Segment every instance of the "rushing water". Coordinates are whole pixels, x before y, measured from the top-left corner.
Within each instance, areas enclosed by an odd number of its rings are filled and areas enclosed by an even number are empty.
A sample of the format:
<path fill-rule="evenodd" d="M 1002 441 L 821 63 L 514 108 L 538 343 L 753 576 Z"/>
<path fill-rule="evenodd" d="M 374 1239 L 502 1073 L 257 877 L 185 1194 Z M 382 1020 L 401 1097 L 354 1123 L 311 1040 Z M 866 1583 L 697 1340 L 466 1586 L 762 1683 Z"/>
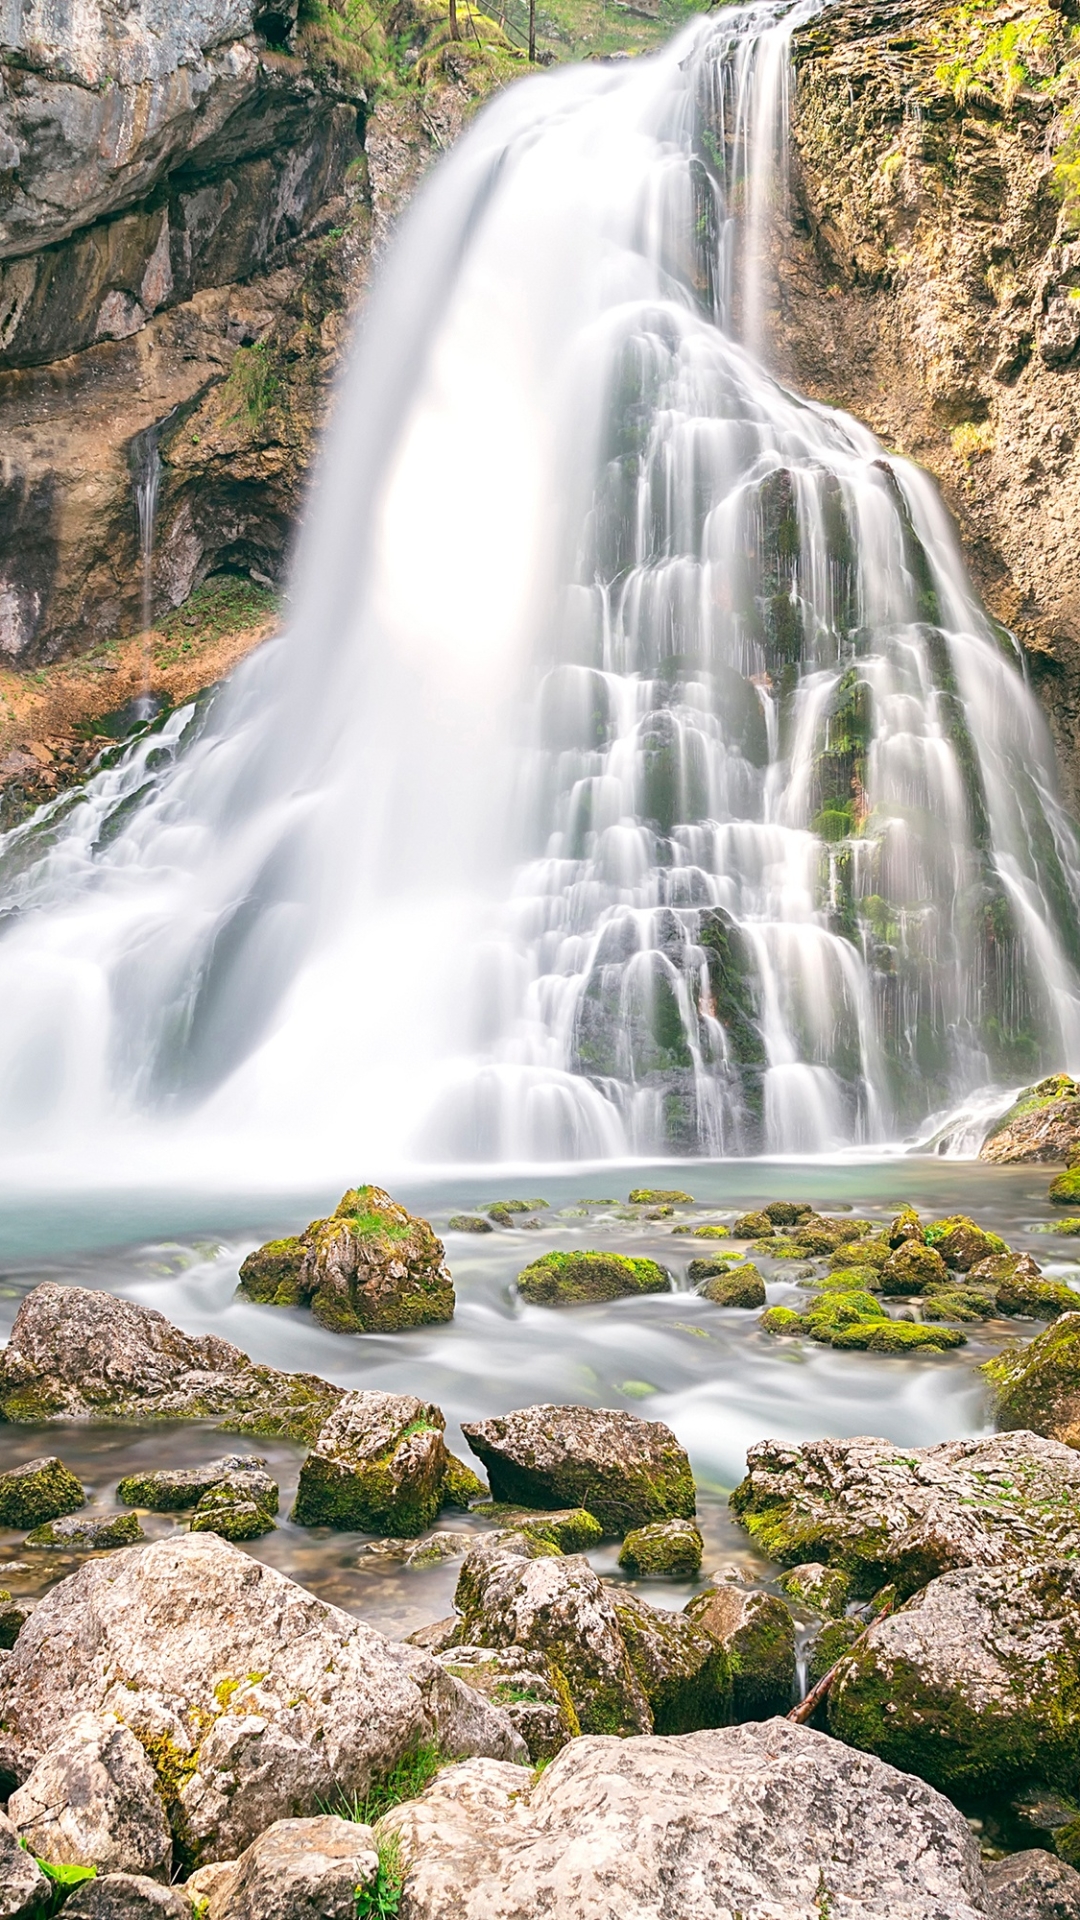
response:
<path fill-rule="evenodd" d="M 976 1092 L 1080 1062 L 1078 842 L 1057 800 L 1050 745 L 1012 644 L 977 605 L 933 485 L 847 416 L 790 393 L 767 371 L 770 263 L 785 234 L 789 32 L 806 5 L 725 7 L 652 60 L 569 69 L 525 82 L 492 104 L 419 196 L 371 307 L 330 440 L 294 585 L 289 630 L 198 711 L 190 710 L 0 846 L 0 1132 L 8 1167 L 42 1154 L 82 1168 L 267 1170 L 674 1154 L 797 1153 L 899 1139 Z"/>

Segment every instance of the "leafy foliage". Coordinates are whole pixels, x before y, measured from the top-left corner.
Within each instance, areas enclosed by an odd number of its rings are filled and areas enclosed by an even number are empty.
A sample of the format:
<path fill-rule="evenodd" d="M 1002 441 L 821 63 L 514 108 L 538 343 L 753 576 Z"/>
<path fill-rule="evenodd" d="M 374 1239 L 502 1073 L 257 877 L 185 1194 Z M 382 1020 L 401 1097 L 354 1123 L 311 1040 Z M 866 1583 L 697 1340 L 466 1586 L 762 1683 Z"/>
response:
<path fill-rule="evenodd" d="M 399 1838 L 395 1835 L 377 1843 L 378 1869 L 374 1882 L 358 1889 L 356 1895 L 356 1920 L 394 1920 L 399 1913 L 407 1870 L 403 1857 Z"/>

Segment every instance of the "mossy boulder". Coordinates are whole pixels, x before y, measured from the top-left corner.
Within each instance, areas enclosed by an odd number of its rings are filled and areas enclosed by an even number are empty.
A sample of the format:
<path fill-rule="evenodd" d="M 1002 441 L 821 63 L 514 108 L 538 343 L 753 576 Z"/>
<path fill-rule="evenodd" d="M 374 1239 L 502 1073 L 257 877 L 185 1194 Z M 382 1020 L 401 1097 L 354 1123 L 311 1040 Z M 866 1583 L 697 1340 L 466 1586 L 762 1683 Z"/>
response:
<path fill-rule="evenodd" d="M 476 1503 L 489 1499 L 489 1490 L 483 1480 L 464 1462 L 447 1449 L 446 1464 L 442 1487 L 442 1506 L 466 1511 Z"/>
<path fill-rule="evenodd" d="M 732 1715 L 736 1721 L 760 1719 L 789 1710 L 794 1694 L 796 1667 L 794 1622 L 785 1604 L 775 1596 L 742 1588 L 732 1583 L 723 1583 L 694 1596 L 684 1610 L 687 1617 L 725 1651 L 730 1665 L 732 1689 Z"/>
<path fill-rule="evenodd" d="M 476 1234 L 490 1234 L 496 1230 L 489 1219 L 476 1215 L 453 1214 L 448 1221 L 448 1230 Z"/>
<path fill-rule="evenodd" d="M 889 1321 L 878 1299 L 869 1293 L 852 1290 L 823 1292 L 811 1299 L 805 1311 L 808 1333 L 811 1338 L 823 1344 L 831 1344 L 839 1333 L 849 1328 Z"/>
<path fill-rule="evenodd" d="M 769 1203 L 761 1210 L 774 1228 L 793 1227 L 813 1214 L 813 1208 L 807 1203 L 796 1203 L 782 1200 Z"/>
<path fill-rule="evenodd" d="M 894 1249 L 909 1241 L 924 1243 L 925 1228 L 916 1210 L 910 1206 L 905 1206 L 894 1216 L 886 1236 L 890 1247 Z"/>
<path fill-rule="evenodd" d="M 1054 1206 L 1072 1206 L 1080 1202 L 1080 1166 L 1074 1166 L 1056 1176 L 1048 1188 L 1048 1198 Z"/>
<path fill-rule="evenodd" d="M 949 1280 L 949 1270 L 941 1254 L 933 1248 L 910 1238 L 892 1251 L 880 1268 L 880 1283 L 882 1292 L 888 1295 L 903 1295 L 922 1294 L 933 1287 L 946 1285 Z"/>
<path fill-rule="evenodd" d="M 925 1232 L 925 1243 L 939 1253 L 948 1267 L 965 1273 L 992 1254 L 1008 1253 L 1009 1249 L 1000 1236 L 984 1231 L 967 1216 L 949 1216 L 929 1224 Z"/>
<path fill-rule="evenodd" d="M 854 1594 L 869 1597 L 891 1582 L 902 1599 L 945 1571 L 973 1564 L 997 1566 L 1080 1554 L 1080 1459 L 1066 1447 L 1027 1431 L 951 1442 L 923 1449 L 903 1449 L 877 1438 L 817 1440 L 796 1447 L 766 1440 L 748 1450 L 748 1474 L 731 1496 L 731 1505 L 763 1552 L 788 1566 L 814 1559 L 848 1573 Z M 1041 1337 L 1046 1341 L 1070 1323 L 1063 1320 Z"/>
<path fill-rule="evenodd" d="M 871 1267 L 855 1266 L 834 1268 L 824 1274 L 798 1281 L 800 1286 L 826 1292 L 877 1292 L 880 1285 L 878 1269 Z"/>
<path fill-rule="evenodd" d="M 0 1472 L 0 1527 L 23 1530 L 35 1529 L 47 1522 L 72 1513 L 86 1505 L 86 1495 L 77 1477 L 55 1456 L 37 1458 Z"/>
<path fill-rule="evenodd" d="M 850 1589 L 850 1577 L 840 1569 L 830 1567 L 821 1562 L 807 1562 L 790 1569 L 782 1576 L 779 1583 L 783 1592 L 819 1615 L 838 1618 L 843 1615 Z"/>
<path fill-rule="evenodd" d="M 843 1350 L 858 1350 L 881 1354 L 902 1355 L 916 1351 L 940 1352 L 966 1344 L 966 1336 L 954 1328 L 942 1325 L 926 1325 L 888 1319 L 872 1325 L 863 1324 L 838 1330 L 830 1341 L 833 1346 Z"/>
<path fill-rule="evenodd" d="M 277 1505 L 277 1490 L 275 1486 L 273 1511 L 257 1499 L 249 1489 L 226 1480 L 208 1490 L 201 1496 L 190 1523 L 192 1532 L 212 1532 L 229 1541 L 240 1542 L 260 1537 L 275 1530 L 274 1512 Z"/>
<path fill-rule="evenodd" d="M 614 1592 L 615 1611 L 629 1659 L 649 1702 L 656 1734 L 682 1734 L 729 1723 L 732 1710 L 732 1666 L 724 1647 L 684 1615 L 652 1607 L 626 1590 Z"/>
<path fill-rule="evenodd" d="M 922 1310 L 924 1319 L 931 1322 L 956 1320 L 965 1323 L 981 1322 L 994 1317 L 998 1310 L 993 1296 L 972 1287 L 965 1288 L 952 1286 L 936 1290 L 925 1298 Z"/>
<path fill-rule="evenodd" d="M 807 1657 L 807 1686 L 811 1689 L 832 1670 L 858 1639 L 864 1629 L 863 1622 L 846 1618 L 829 1620 L 814 1637 L 809 1646 Z"/>
<path fill-rule="evenodd" d="M 495 1648 L 461 1645 L 436 1656 L 446 1671 L 486 1697 L 496 1706 L 504 1710 L 523 1739 L 533 1765 L 552 1759 L 581 1729 L 566 1680 L 558 1667 L 544 1654 L 514 1646 Z"/>
<path fill-rule="evenodd" d="M 765 1211 L 746 1212 L 734 1220 L 731 1231 L 734 1238 L 754 1240 L 771 1236 L 773 1232 L 773 1222 Z"/>
<path fill-rule="evenodd" d="M 461 1427 L 465 1438 L 486 1469 L 494 1498 L 534 1508 L 586 1507 L 609 1533 L 622 1537 L 632 1527 L 671 1517 L 692 1518 L 695 1512 L 695 1489 L 688 1457 L 669 1428 L 659 1422 L 646 1422 L 627 1412 L 576 1406 L 539 1405 Z"/>
<path fill-rule="evenodd" d="M 247 1494 L 258 1497 L 272 1514 L 278 1511 L 278 1487 L 266 1471 L 266 1459 L 252 1455 L 228 1455 L 188 1468 L 160 1469 L 124 1477 L 118 1484 L 118 1497 L 123 1504 L 157 1512 L 176 1512 L 195 1507 L 206 1493 L 225 1482 L 238 1482 Z"/>
<path fill-rule="evenodd" d="M 731 1229 L 725 1225 L 714 1223 L 709 1223 L 701 1225 L 685 1227 L 679 1226 L 672 1229 L 673 1233 L 686 1234 L 693 1238 L 699 1239 L 714 1240 L 727 1239 L 731 1237 Z"/>
<path fill-rule="evenodd" d="M 619 1556 L 619 1566 L 632 1575 L 646 1576 L 667 1575 L 688 1579 L 700 1570 L 703 1551 L 702 1535 L 693 1522 L 677 1519 L 653 1523 L 645 1527 L 631 1530 L 625 1537 Z"/>
<path fill-rule="evenodd" d="M 578 1553 L 600 1545 L 604 1538 L 604 1531 L 599 1521 L 584 1508 L 544 1511 L 528 1510 L 508 1504 L 492 1502 L 484 1511 L 504 1527 L 549 1545 L 563 1554 Z"/>
<path fill-rule="evenodd" d="M 999 1164 L 1068 1162 L 1080 1146 L 1080 1085 L 1066 1073 L 1047 1077 L 1025 1090 L 991 1129 L 980 1148 L 979 1158 Z"/>
<path fill-rule="evenodd" d="M 302 1235 L 290 1240 L 274 1241 L 247 1257 L 240 1270 L 240 1291 L 250 1298 L 272 1305 L 309 1305 L 317 1322 L 335 1332 L 393 1332 L 448 1320 L 454 1315 L 454 1293 L 442 1246 L 427 1221 L 411 1215 L 380 1188 L 369 1186 L 347 1191 L 332 1216 L 311 1222 Z"/>
<path fill-rule="evenodd" d="M 292 1518 L 302 1526 L 325 1526 L 409 1538 L 429 1528 L 441 1507 L 448 1456 L 442 1439 L 444 1419 L 439 1408 L 410 1396 L 368 1391 L 347 1394 L 320 1434 L 302 1466 Z"/>
<path fill-rule="evenodd" d="M 731 1269 L 724 1269 L 707 1274 L 698 1288 L 702 1297 L 719 1306 L 744 1309 L 764 1307 L 766 1299 L 765 1284 L 757 1268 L 750 1262 Z M 693 1269 L 704 1263 L 691 1262 L 689 1272 L 693 1278 Z"/>
<path fill-rule="evenodd" d="M 779 1305 L 768 1308 L 761 1316 L 759 1323 L 766 1332 L 777 1335 L 799 1335 L 807 1332 L 809 1324 L 806 1316 L 794 1309 Z"/>
<path fill-rule="evenodd" d="M 517 1226 L 533 1226 L 538 1224 L 525 1217 L 547 1207 L 548 1203 L 541 1199 L 533 1200 L 509 1199 L 495 1202 L 486 1208 L 487 1218 L 498 1227 L 508 1229 Z"/>
<path fill-rule="evenodd" d="M 898 1612 L 875 1623 L 841 1667 L 829 1693 L 829 1732 L 958 1798 L 998 1795 L 1036 1781 L 1072 1792 L 1080 1775 L 1080 1571 L 1063 1560 L 1002 1568 L 968 1567 L 933 1580 Z"/>
<path fill-rule="evenodd" d="M 668 1190 L 645 1188 L 638 1188 L 631 1191 L 628 1197 L 629 1203 L 634 1205 L 663 1206 L 694 1205 L 693 1196 L 682 1190 Z"/>
<path fill-rule="evenodd" d="M 1004 1352 L 982 1365 L 981 1371 L 992 1389 L 996 1422 L 1003 1430 L 1026 1429 L 1080 1449 L 1080 1311 L 1063 1315 L 1027 1345 Z"/>
<path fill-rule="evenodd" d="M 135 1513 L 126 1514 L 101 1517 L 76 1515 L 59 1518 L 35 1528 L 27 1537 L 25 1546 L 72 1552 L 112 1550 L 133 1544 L 146 1537 Z"/>
<path fill-rule="evenodd" d="M 855 1267 L 871 1268 L 879 1272 L 889 1259 L 891 1250 L 883 1237 L 868 1236 L 855 1240 L 844 1240 L 833 1249 L 829 1257 L 829 1267 L 833 1270 Z"/>
<path fill-rule="evenodd" d="M 555 1307 L 610 1301 L 635 1295 L 670 1291 L 670 1277 L 658 1263 L 649 1259 L 593 1251 L 573 1252 L 551 1251 L 526 1267 L 518 1274 L 517 1285 L 520 1296 L 531 1304 Z"/>
<path fill-rule="evenodd" d="M 995 1294 L 998 1311 L 1007 1316 L 1023 1316 L 1046 1321 L 1054 1320 L 1062 1315 L 1080 1311 L 1080 1295 L 1064 1282 L 1046 1280 L 1030 1256 L 1010 1256 L 1014 1263 L 1011 1270 L 998 1279 Z"/>

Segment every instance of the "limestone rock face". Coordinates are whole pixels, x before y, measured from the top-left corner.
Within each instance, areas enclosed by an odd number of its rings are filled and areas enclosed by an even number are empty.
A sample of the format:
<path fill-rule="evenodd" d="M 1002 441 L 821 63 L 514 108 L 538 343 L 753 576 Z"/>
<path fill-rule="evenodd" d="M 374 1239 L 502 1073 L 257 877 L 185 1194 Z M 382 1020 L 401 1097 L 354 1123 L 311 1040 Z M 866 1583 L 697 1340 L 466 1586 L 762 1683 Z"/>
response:
<path fill-rule="evenodd" d="M 1040 1782 L 1067 1792 L 1074 1787 L 1080 1762 L 1080 1721 L 1067 1705 L 1080 1692 L 1080 1573 L 1061 1560 L 1031 1567 L 971 1567 L 934 1579 L 900 1611 L 876 1622 L 842 1665 L 829 1691 L 829 1727 L 839 1738 L 869 1750 L 954 1795 L 997 1793 L 1026 1782 Z"/>
<path fill-rule="evenodd" d="M 80 1713 L 37 1763 L 26 1782 L 9 1798 L 8 1813 L 20 1836 L 37 1856 L 51 1862 L 96 1866 L 102 1874 L 119 1870 L 167 1880 L 172 1854 L 172 1841 L 156 1777 L 140 1741 L 116 1717 Z"/>
<path fill-rule="evenodd" d="M 431 1524 L 441 1507 L 447 1456 L 442 1436 L 444 1417 L 437 1407 L 410 1396 L 367 1391 L 347 1394 L 321 1431 L 301 1470 L 293 1517 L 300 1525 L 324 1525 L 404 1536 L 418 1535 Z"/>
<path fill-rule="evenodd" d="M 409 1866 L 403 1908 L 411 1920 L 607 1920 L 711 1920 L 734 1913 L 798 1920 L 826 1912 L 835 1920 L 987 1920 L 996 1915 L 974 1839 L 957 1809 L 925 1784 L 808 1729 L 776 1721 L 664 1738 L 581 1739 L 564 1750 L 534 1785 L 526 1771 L 477 1760 L 444 1772 L 420 1798 L 385 1815 L 376 1832 L 399 1834 Z"/>
<path fill-rule="evenodd" d="M 0 1912 L 6 1920 L 37 1920 L 49 1897 L 51 1889 L 48 1881 L 29 1852 L 21 1845 L 16 1830 L 9 1819 L 0 1811 Z"/>
<path fill-rule="evenodd" d="M 1080 1920 L 1080 1873 L 1063 1861 L 1040 1849 L 1031 1849 L 990 1863 L 986 1869 L 987 1880 L 996 1902 L 996 1920 Z"/>
<path fill-rule="evenodd" d="M 0 1473 L 0 1526 L 19 1529 L 31 1529 L 62 1516 L 70 1514 L 85 1505 L 86 1496 L 78 1479 L 54 1456 L 34 1459 Z"/>
<path fill-rule="evenodd" d="M 515 1646 L 496 1648 L 456 1645 L 437 1656 L 446 1670 L 502 1707 L 524 1741 L 531 1762 L 549 1759 L 581 1730 L 565 1678 L 546 1655 Z"/>
<path fill-rule="evenodd" d="M 731 1497 L 734 1508 L 764 1551 L 788 1565 L 813 1557 L 848 1572 L 856 1592 L 869 1594 L 890 1581 L 906 1596 L 943 1572 L 970 1565 L 1005 1566 L 1074 1553 L 1080 1545 L 1080 1462 L 1068 1447 L 1029 1432 L 1017 1432 L 903 1451 L 878 1438 L 811 1441 L 797 1448 L 766 1440 L 747 1452 L 748 1475 Z M 1040 1336 L 1046 1341 L 1070 1325 L 1071 1315 Z"/>
<path fill-rule="evenodd" d="M 347 1192 L 332 1216 L 312 1222 L 301 1236 L 269 1243 L 245 1259 L 240 1271 L 240 1290 L 256 1301 L 279 1305 L 311 1305 L 314 1318 L 334 1332 L 392 1332 L 447 1320 L 453 1317 L 455 1298 L 444 1249 L 427 1221 L 411 1215 L 380 1188 L 368 1186 Z"/>
<path fill-rule="evenodd" d="M 270 1827 L 243 1853 L 231 1875 L 218 1881 L 209 1897 L 210 1920 L 355 1920 L 357 1891 L 374 1883 L 379 1866 L 370 1827 L 325 1814 L 314 1818 L 280 1820 Z"/>
<path fill-rule="evenodd" d="M 732 1716 L 737 1720 L 758 1720 L 789 1709 L 794 1696 L 796 1664 L 794 1625 L 789 1611 L 777 1597 L 724 1583 L 693 1597 L 684 1611 L 695 1627 L 724 1651 L 730 1667 Z"/>
<path fill-rule="evenodd" d="M 118 1422 L 150 1418 L 217 1418 L 236 1431 L 249 1431 L 311 1439 L 342 1396 L 342 1390 L 311 1375 L 285 1373 L 255 1364 L 239 1349 L 216 1337 L 185 1335 L 160 1313 L 101 1291 L 43 1283 L 26 1296 L 16 1316 L 8 1346 L 0 1354 L 0 1412 L 7 1421 L 90 1420 Z"/>
<path fill-rule="evenodd" d="M 519 1740 L 503 1714 L 417 1649 L 402 1647 L 211 1534 L 187 1534 L 89 1562 L 42 1599 L 0 1668 L 0 1715 L 10 1747 L 27 1772 L 80 1712 L 116 1715 L 140 1740 L 154 1768 L 181 1856 L 187 1861 L 233 1859 L 276 1819 L 318 1810 L 319 1800 L 366 1790 L 373 1774 L 385 1771 L 420 1741 L 437 1740 L 446 1752 L 486 1750 L 520 1752 Z"/>
<path fill-rule="evenodd" d="M 65 1911 L 71 1920 L 192 1920 L 192 1905 L 181 1888 L 159 1884 L 145 1876 L 118 1872 L 84 1882 L 65 1903 Z"/>
<path fill-rule="evenodd" d="M 626 1412 L 573 1406 L 540 1405 L 461 1427 L 469 1445 L 485 1465 L 494 1499 L 541 1507 L 584 1506 L 609 1530 L 623 1535 L 629 1528 L 672 1517 L 692 1518 L 695 1511 L 694 1483 L 687 1455 L 668 1427 L 658 1422 L 645 1422 Z"/>
<path fill-rule="evenodd" d="M 1080 1448 L 1080 1311 L 1062 1315 L 1031 1343 L 999 1355 L 980 1369 L 991 1383 L 998 1425 L 1010 1429 L 1029 1429 L 1073 1448 Z"/>

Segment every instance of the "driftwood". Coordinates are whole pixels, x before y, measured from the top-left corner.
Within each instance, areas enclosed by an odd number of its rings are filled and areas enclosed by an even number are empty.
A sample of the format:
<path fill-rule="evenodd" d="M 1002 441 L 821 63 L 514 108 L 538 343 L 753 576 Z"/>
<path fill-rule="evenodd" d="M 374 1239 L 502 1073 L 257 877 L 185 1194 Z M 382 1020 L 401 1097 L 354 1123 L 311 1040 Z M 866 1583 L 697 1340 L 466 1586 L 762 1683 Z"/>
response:
<path fill-rule="evenodd" d="M 839 1659 L 804 1697 L 785 1717 L 794 1724 L 804 1724 L 809 1721 L 820 1703 L 827 1695 L 833 1680 L 843 1662 L 863 1644 L 871 1627 L 892 1612 L 892 1606 L 890 1602 L 881 1610 Z"/>

